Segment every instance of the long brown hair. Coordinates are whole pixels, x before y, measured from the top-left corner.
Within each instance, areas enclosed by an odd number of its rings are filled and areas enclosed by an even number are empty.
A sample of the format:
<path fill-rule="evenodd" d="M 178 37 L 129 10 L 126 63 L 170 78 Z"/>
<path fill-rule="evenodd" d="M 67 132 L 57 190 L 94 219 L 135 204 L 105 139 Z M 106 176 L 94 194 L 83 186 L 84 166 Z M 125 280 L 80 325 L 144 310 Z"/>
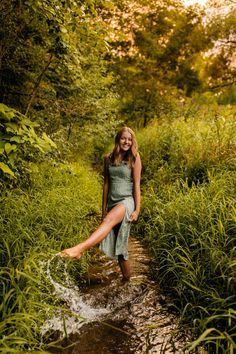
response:
<path fill-rule="evenodd" d="M 115 138 L 115 146 L 110 156 L 111 161 L 114 165 L 118 165 L 121 161 L 120 160 L 120 147 L 119 142 L 120 144 L 120 139 L 123 133 L 126 132 L 130 133 L 132 138 L 132 144 L 130 149 L 125 153 L 124 160 L 131 168 L 134 164 L 138 153 L 138 147 L 134 131 L 131 128 L 127 127 L 122 127 L 118 132 Z"/>

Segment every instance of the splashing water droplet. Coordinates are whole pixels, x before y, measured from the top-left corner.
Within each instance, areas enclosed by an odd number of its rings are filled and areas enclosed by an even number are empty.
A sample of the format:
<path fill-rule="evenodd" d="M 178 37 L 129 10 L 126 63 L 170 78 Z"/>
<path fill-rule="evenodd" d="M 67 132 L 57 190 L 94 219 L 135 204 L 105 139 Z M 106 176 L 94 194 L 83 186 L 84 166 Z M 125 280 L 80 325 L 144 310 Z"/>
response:
<path fill-rule="evenodd" d="M 54 257 L 41 265 L 46 266 L 46 274 L 47 278 L 54 287 L 54 295 L 65 303 L 68 310 L 69 314 L 59 310 L 55 313 L 53 317 L 49 318 L 44 324 L 41 329 L 42 336 L 49 330 L 58 331 L 62 333 L 66 332 L 67 335 L 74 333 L 78 333 L 80 328 L 86 323 L 94 321 L 100 319 L 109 313 L 109 308 L 95 307 L 93 304 L 92 306 L 89 298 L 84 299 L 78 287 L 74 285 L 69 276 L 67 269 L 67 263 L 59 259 L 60 272 L 62 268 L 60 263 L 63 262 L 64 264 L 63 279 L 64 286 L 57 281 L 56 281 L 52 275 L 51 264 L 52 260 L 56 258 Z M 57 266 L 54 273 L 58 270 Z"/>

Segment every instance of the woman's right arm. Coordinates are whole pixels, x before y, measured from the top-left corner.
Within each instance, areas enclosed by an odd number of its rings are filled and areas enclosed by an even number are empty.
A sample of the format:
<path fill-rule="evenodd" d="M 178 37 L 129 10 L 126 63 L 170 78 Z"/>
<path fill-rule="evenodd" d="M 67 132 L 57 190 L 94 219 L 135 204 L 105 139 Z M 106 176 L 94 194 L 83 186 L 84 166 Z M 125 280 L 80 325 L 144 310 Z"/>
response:
<path fill-rule="evenodd" d="M 109 179 L 108 164 L 109 160 L 108 162 L 109 157 L 107 156 L 105 156 L 104 161 L 104 174 L 103 172 L 104 177 L 103 190 L 102 207 L 102 220 L 103 220 L 107 213 L 108 194 L 109 188 Z"/>

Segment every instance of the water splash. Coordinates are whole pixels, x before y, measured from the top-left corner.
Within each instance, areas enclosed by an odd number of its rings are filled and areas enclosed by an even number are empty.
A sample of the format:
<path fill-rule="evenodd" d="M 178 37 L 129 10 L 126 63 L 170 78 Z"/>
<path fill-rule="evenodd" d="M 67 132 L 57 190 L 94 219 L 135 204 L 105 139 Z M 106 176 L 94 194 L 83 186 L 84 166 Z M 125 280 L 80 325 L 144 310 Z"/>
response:
<path fill-rule="evenodd" d="M 133 271 L 131 281 L 126 283 L 122 283 L 117 262 L 112 262 L 102 256 L 90 267 L 89 274 L 90 283 L 86 288 L 80 289 L 72 282 L 67 269 L 68 262 L 56 257 L 55 262 L 49 261 L 43 265 L 46 276 L 54 288 L 55 297 L 60 298 L 65 305 L 64 310 L 59 311 L 49 318 L 42 329 L 45 333 L 50 329 L 57 332 L 55 336 L 59 339 L 59 333 L 67 337 L 66 341 L 62 342 L 62 350 L 57 349 L 57 353 L 64 353 L 64 347 L 73 342 L 73 353 L 110 353 L 114 351 L 125 354 L 134 353 L 138 354 L 149 353 L 155 354 L 164 353 L 184 353 L 185 346 L 188 340 L 178 331 L 178 319 L 169 309 L 169 299 L 161 294 L 159 288 L 148 276 L 149 257 L 138 241 L 130 239 L 130 258 Z"/>
<path fill-rule="evenodd" d="M 58 274 L 58 270 L 64 269 L 63 274 L 63 284 L 62 284 L 55 280 L 52 274 L 51 265 L 52 260 L 56 258 L 54 257 L 41 265 L 46 266 L 46 274 L 47 278 L 53 286 L 55 296 L 61 300 L 62 300 L 68 310 L 69 314 L 59 310 L 50 318 L 45 322 L 41 329 L 42 336 L 43 335 L 50 330 L 57 331 L 61 332 L 61 334 L 68 335 L 74 333 L 78 333 L 80 328 L 86 323 L 95 321 L 102 318 L 109 313 L 109 308 L 105 308 L 97 306 L 92 305 L 91 300 L 92 299 L 86 298 L 86 300 L 78 287 L 74 285 L 69 276 L 67 269 L 67 264 L 64 260 L 58 259 L 58 264 L 54 272 Z M 61 266 L 63 262 L 63 269 Z"/>

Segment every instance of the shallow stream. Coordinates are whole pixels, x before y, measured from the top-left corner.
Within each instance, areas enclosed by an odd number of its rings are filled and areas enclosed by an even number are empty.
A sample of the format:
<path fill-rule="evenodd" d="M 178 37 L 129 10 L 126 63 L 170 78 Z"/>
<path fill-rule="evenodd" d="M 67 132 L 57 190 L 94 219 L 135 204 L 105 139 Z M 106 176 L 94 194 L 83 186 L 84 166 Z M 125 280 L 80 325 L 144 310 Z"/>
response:
<path fill-rule="evenodd" d="M 71 286 L 68 279 L 66 286 L 60 285 L 52 279 L 49 269 L 48 276 L 53 285 L 58 296 L 63 300 L 74 315 L 67 315 L 62 319 L 61 313 L 55 314 L 54 318 L 50 319 L 43 329 L 45 333 L 49 327 L 58 332 L 67 332 L 67 338 L 62 341 L 63 349 L 52 349 L 51 353 L 78 354 L 127 354 L 132 353 L 139 354 L 182 353 L 185 342 L 178 329 L 178 318 L 170 310 L 171 305 L 166 297 L 161 295 L 157 285 L 149 278 L 149 266 L 150 260 L 146 252 L 137 240 L 130 238 L 129 247 L 129 252 L 132 268 L 132 276 L 130 282 L 122 282 L 119 268 L 116 262 L 109 259 L 102 255 L 94 261 L 89 271 L 88 284 L 82 287 Z"/>

